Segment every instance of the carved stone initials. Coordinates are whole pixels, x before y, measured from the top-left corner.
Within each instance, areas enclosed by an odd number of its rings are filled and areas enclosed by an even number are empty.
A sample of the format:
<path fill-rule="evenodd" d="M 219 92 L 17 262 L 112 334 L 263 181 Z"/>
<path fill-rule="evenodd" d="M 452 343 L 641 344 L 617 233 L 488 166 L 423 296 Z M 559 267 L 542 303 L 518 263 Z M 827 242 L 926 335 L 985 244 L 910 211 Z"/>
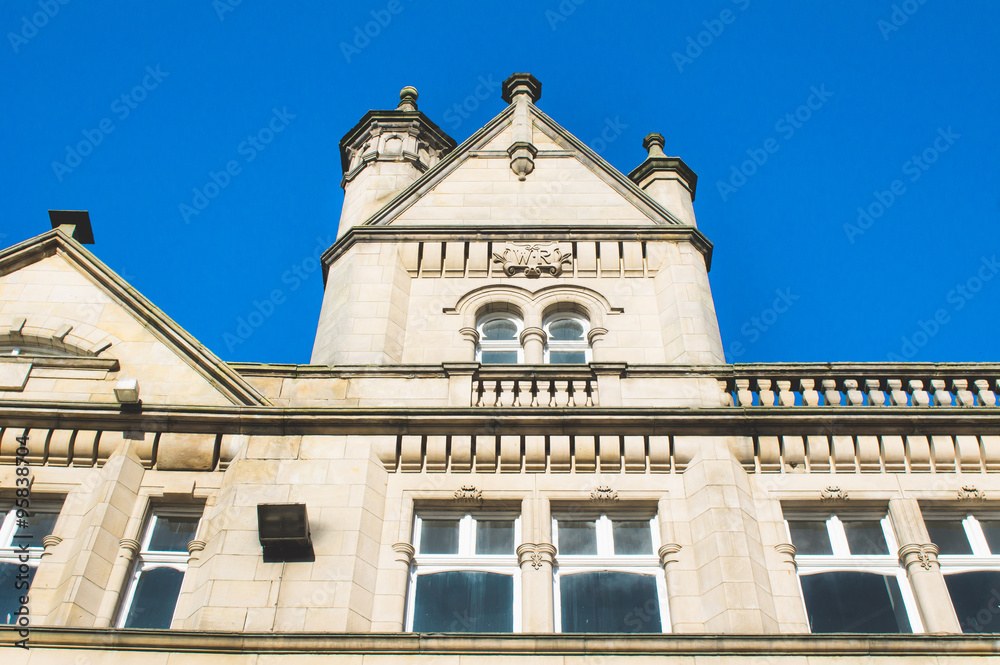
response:
<path fill-rule="evenodd" d="M 595 502 L 605 502 L 616 501 L 618 498 L 617 491 L 613 490 L 610 486 L 602 485 L 594 489 L 591 494 L 591 500 Z"/>
<path fill-rule="evenodd" d="M 460 489 L 456 490 L 454 494 L 455 499 L 464 503 L 475 503 L 482 500 L 482 492 L 472 485 L 463 485 Z"/>
<path fill-rule="evenodd" d="M 837 486 L 828 486 L 821 491 L 821 501 L 832 501 L 841 500 L 845 501 L 849 499 L 848 493 Z"/>
<path fill-rule="evenodd" d="M 558 277 L 563 269 L 563 264 L 572 264 L 572 254 L 564 253 L 557 243 L 540 244 L 536 243 L 507 243 L 501 252 L 494 252 L 492 259 L 493 263 L 500 265 L 507 276 L 512 276 L 521 273 L 530 278 L 539 278 L 543 272 Z"/>

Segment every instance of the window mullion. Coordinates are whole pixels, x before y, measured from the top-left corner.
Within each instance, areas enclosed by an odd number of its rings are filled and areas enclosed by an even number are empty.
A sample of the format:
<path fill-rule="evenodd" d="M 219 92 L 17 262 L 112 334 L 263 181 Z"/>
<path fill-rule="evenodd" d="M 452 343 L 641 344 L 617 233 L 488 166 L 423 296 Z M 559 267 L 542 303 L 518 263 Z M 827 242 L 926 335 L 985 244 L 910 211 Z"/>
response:
<path fill-rule="evenodd" d="M 962 522 L 967 536 L 973 551 L 973 556 L 989 556 L 991 553 L 980 524 L 978 520 L 972 515 L 968 515 Z"/>
<path fill-rule="evenodd" d="M 835 556 L 850 556 L 850 552 L 845 530 L 843 524 L 837 516 L 833 515 L 827 521 L 828 532 L 831 540 L 831 545 Z"/>

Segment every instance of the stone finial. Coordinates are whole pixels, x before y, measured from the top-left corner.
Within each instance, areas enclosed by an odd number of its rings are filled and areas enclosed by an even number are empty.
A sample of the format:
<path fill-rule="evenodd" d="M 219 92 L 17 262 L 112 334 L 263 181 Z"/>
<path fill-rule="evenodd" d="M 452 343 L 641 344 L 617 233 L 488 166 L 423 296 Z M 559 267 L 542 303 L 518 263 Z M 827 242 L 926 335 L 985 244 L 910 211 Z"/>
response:
<path fill-rule="evenodd" d="M 541 98 L 541 83 L 533 76 L 529 73 L 514 73 L 503 82 L 502 87 L 502 99 L 509 104 L 513 103 L 514 96 L 521 94 L 527 94 L 531 103 L 535 103 Z"/>
<path fill-rule="evenodd" d="M 405 111 L 416 111 L 418 110 L 416 101 L 418 97 L 418 92 L 416 88 L 412 86 L 406 86 L 400 90 L 400 102 L 396 110 Z"/>
<path fill-rule="evenodd" d="M 650 133 L 643 139 L 642 146 L 648 151 L 648 155 L 650 158 L 665 157 L 663 150 L 665 143 L 663 135 L 656 133 Z"/>

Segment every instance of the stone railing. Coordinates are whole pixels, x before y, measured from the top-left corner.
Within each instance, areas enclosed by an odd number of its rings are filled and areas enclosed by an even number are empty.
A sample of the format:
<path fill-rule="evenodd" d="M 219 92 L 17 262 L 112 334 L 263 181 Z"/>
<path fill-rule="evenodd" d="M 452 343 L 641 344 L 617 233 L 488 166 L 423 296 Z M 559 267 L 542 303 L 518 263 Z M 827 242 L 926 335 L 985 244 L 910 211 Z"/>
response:
<path fill-rule="evenodd" d="M 530 370 L 506 368 L 495 366 L 483 366 L 472 377 L 471 405 L 486 407 L 590 407 L 599 405 L 597 378 L 589 368 L 569 368 L 556 366 L 535 368 Z"/>
<path fill-rule="evenodd" d="M 790 407 L 795 406 L 818 407 L 826 406 L 877 407 L 909 406 L 914 407 L 997 407 L 1000 388 L 1000 368 L 990 365 L 889 365 L 825 364 L 784 366 L 778 365 L 734 366 L 731 376 L 718 377 L 725 405 L 743 407 Z"/>

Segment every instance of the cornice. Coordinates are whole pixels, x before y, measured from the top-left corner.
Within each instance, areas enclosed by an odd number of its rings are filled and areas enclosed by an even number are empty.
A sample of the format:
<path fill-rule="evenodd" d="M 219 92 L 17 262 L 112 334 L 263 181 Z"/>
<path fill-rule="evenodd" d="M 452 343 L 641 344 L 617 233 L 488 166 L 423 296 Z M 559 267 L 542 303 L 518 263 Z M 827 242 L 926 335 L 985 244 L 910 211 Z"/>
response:
<path fill-rule="evenodd" d="M 789 655 L 838 657 L 881 656 L 993 656 L 998 651 L 996 634 L 934 635 L 856 634 L 722 635 L 673 634 L 630 634 L 626 636 L 602 634 L 492 634 L 487 635 L 399 633 L 283 633 L 215 632 L 183 630 L 130 630 L 40 627 L 31 626 L 29 646 L 34 649 L 72 649 L 100 651 L 142 651 L 186 653 L 237 654 L 269 653 L 282 654 L 353 654 L 390 653 L 396 655 L 454 654 L 483 655 L 498 653 L 531 657 L 540 654 L 559 655 L 645 655 L 668 656 L 693 655 L 712 656 L 727 655 L 743 657 Z M 0 627 L 0 645 L 10 647 L 21 639 L 15 626 Z"/>

